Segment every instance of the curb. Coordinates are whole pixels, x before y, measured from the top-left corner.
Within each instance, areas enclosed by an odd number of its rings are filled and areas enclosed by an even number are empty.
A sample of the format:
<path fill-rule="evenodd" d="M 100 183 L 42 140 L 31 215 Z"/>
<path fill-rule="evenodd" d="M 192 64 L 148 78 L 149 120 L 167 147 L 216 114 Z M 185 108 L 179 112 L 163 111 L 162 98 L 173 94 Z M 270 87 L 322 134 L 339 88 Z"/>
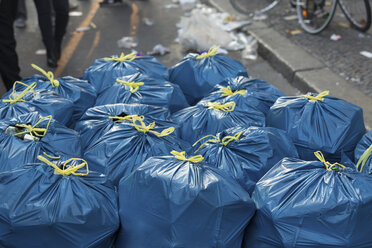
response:
<path fill-rule="evenodd" d="M 359 106 L 363 109 L 365 125 L 369 131 L 372 127 L 372 98 L 366 95 L 337 74 L 333 72 L 322 62 L 310 54 L 301 47 L 295 44 L 289 39 L 275 30 L 269 27 L 264 22 L 255 22 L 247 27 L 243 30 L 257 39 L 258 43 L 258 54 L 268 62 L 271 66 L 285 77 L 292 86 L 298 89 L 303 93 L 312 92 L 321 92 L 325 90 L 330 90 L 332 96 L 343 99 L 349 102 Z M 222 12 L 228 12 L 213 0 L 208 0 L 209 4 Z M 245 16 L 238 15 L 243 18 Z"/>

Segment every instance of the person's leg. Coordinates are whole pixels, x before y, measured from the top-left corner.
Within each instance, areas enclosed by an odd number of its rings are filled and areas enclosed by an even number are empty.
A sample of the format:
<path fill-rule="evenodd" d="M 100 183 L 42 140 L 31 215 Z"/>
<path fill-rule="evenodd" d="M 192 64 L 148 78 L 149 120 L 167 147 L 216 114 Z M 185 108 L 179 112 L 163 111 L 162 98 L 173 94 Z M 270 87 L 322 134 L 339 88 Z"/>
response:
<path fill-rule="evenodd" d="M 67 0 L 53 0 L 53 3 L 55 11 L 56 18 L 55 27 L 54 39 L 55 45 L 55 51 L 56 59 L 59 60 L 61 53 L 61 47 L 63 38 L 65 34 L 69 19 L 69 1 Z"/>
<path fill-rule="evenodd" d="M 15 19 L 17 8 L 17 1 L 11 0 L 2 0 L 0 3 L 0 60 L 0 73 L 3 81 L 7 89 L 11 89 L 14 82 L 21 79 L 19 75 L 20 71 L 18 64 L 18 57 L 16 53 L 16 43 L 14 35 L 13 23 Z"/>
<path fill-rule="evenodd" d="M 51 17 L 51 8 L 52 8 L 50 0 L 34 0 L 36 7 L 38 15 L 38 20 L 41 33 L 43 42 L 46 48 L 47 52 L 47 65 L 50 67 L 56 67 L 56 59 L 54 53 L 54 39 L 52 22 Z"/>

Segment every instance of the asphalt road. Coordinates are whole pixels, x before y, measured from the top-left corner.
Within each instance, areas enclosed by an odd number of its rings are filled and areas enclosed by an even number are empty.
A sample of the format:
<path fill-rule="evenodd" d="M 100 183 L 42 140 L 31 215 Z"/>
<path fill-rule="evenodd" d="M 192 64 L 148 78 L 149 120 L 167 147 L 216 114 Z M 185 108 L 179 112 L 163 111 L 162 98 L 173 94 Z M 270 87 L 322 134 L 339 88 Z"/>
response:
<path fill-rule="evenodd" d="M 130 49 L 118 48 L 117 41 L 125 36 L 137 36 L 138 46 L 133 49 L 146 53 L 151 50 L 157 44 L 161 44 L 171 50 L 170 54 L 157 57 L 160 61 L 169 67 L 179 62 L 186 53 L 182 46 L 175 41 L 177 34 L 176 24 L 184 13 L 183 8 L 164 8 L 164 5 L 172 3 L 172 0 L 161 0 L 127 1 L 123 4 L 101 7 L 98 0 L 77 1 L 80 7 L 75 11 L 83 12 L 81 16 L 71 16 L 67 32 L 63 44 L 62 56 L 54 72 L 56 77 L 67 76 L 81 77 L 87 67 L 91 65 L 95 59 L 112 55 L 131 52 Z M 19 57 L 22 77 L 27 77 L 37 73 L 29 64 L 34 63 L 48 70 L 45 55 L 37 55 L 36 51 L 44 48 L 38 27 L 36 11 L 32 1 L 27 1 L 28 17 L 26 29 L 16 29 L 17 50 Z M 254 61 L 241 60 L 239 51 L 227 55 L 242 61 L 251 77 L 259 78 L 271 83 L 288 95 L 298 94 L 297 89 L 293 88 L 288 82 L 265 61 L 260 57 Z M 144 16 L 155 21 L 153 26 L 146 26 L 143 21 Z M 91 27 L 86 31 L 77 33 L 76 28 Z M 4 89 L 0 89 L 0 93 L 4 93 Z"/>

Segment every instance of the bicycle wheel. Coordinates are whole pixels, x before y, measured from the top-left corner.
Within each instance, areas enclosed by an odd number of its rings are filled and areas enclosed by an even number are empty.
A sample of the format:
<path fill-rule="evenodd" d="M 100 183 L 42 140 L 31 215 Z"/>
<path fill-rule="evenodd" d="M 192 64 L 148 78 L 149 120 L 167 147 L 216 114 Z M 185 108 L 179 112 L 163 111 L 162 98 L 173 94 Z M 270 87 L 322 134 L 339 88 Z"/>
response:
<path fill-rule="evenodd" d="M 307 32 L 311 34 L 315 34 L 319 33 L 325 29 L 331 21 L 335 13 L 337 5 L 337 0 L 297 0 L 297 13 L 301 27 Z"/>
<path fill-rule="evenodd" d="M 370 28 L 371 24 L 371 9 L 370 5 L 369 0 L 339 0 L 339 3 L 342 10 L 348 20 L 352 26 L 356 29 L 360 31 L 365 32 Z"/>
<path fill-rule="evenodd" d="M 243 14 L 247 15 L 252 16 L 256 14 L 261 14 L 270 10 L 277 5 L 280 1 L 281 0 L 230 0 L 231 5 L 235 8 L 234 9 Z"/>

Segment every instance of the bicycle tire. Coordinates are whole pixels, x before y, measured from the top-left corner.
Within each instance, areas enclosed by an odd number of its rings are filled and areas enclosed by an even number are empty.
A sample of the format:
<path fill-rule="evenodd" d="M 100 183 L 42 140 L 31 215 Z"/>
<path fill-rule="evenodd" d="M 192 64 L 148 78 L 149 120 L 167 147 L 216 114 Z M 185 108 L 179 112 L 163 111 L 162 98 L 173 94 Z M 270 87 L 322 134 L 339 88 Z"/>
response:
<path fill-rule="evenodd" d="M 329 1 L 325 0 L 321 1 L 317 0 L 297 0 L 297 15 L 302 29 L 308 33 L 313 34 L 317 34 L 321 32 L 328 26 L 332 19 L 336 11 L 337 4 L 337 0 L 331 0 Z M 330 11 L 322 12 L 324 7 L 330 7 Z M 315 27 L 312 25 L 316 22 L 320 22 L 319 27 Z"/>
<path fill-rule="evenodd" d="M 339 0 L 338 2 L 345 16 L 350 23 L 353 28 L 359 31 L 364 32 L 368 31 L 371 25 L 371 7 L 369 1 L 370 0 L 352 0 L 352 4 L 346 4 L 347 0 Z M 355 15 L 353 14 L 358 12 L 359 9 L 361 12 Z M 355 7 L 357 6 L 355 5 L 359 3 L 359 8 Z M 352 5 L 356 8 L 351 8 L 353 7 L 350 5 Z"/>
<path fill-rule="evenodd" d="M 256 14 L 261 14 L 266 12 L 270 10 L 276 6 L 281 0 L 230 0 L 230 3 L 235 10 L 245 15 L 252 16 Z"/>

